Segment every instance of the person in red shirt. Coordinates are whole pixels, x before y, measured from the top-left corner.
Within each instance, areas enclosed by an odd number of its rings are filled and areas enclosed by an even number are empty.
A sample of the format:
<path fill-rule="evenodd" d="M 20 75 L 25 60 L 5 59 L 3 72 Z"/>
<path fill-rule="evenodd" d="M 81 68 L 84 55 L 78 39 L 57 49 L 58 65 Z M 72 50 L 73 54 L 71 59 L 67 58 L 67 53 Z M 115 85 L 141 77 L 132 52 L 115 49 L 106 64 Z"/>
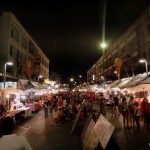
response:
<path fill-rule="evenodd" d="M 149 128 L 150 124 L 150 103 L 149 103 L 147 98 L 144 98 L 142 102 L 141 103 L 141 109 L 144 116 L 144 121 L 146 124 L 148 130 L 150 127 Z"/>

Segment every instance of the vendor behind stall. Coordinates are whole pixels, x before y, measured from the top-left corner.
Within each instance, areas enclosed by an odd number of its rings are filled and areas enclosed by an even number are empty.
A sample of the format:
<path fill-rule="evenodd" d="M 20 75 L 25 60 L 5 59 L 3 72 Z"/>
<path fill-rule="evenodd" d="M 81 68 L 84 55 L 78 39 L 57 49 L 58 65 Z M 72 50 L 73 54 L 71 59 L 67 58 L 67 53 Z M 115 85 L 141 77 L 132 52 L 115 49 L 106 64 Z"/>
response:
<path fill-rule="evenodd" d="M 6 114 L 6 111 L 3 104 L 1 102 L 0 105 L 0 137 L 2 135 L 2 131 L 1 127 L 2 123 L 5 118 Z"/>

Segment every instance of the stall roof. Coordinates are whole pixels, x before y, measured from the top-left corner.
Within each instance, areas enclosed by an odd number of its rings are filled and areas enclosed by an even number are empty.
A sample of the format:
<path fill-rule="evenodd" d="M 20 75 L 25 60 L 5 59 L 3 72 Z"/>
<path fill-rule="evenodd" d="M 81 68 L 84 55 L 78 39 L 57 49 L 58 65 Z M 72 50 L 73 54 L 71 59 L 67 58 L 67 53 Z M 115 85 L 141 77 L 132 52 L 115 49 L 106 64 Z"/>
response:
<path fill-rule="evenodd" d="M 18 82 L 18 88 L 23 90 L 28 89 L 34 87 L 29 80 L 24 79 L 20 79 Z"/>
<path fill-rule="evenodd" d="M 111 88 L 120 82 L 119 80 L 116 80 L 112 82 L 107 86 L 107 88 Z"/>
<path fill-rule="evenodd" d="M 38 88 L 40 88 L 37 82 L 31 81 L 30 81 L 33 86 L 33 87 Z"/>
<path fill-rule="evenodd" d="M 46 87 L 46 84 L 42 84 L 34 81 L 30 81 L 34 88 L 43 89 L 47 88 Z"/>
<path fill-rule="evenodd" d="M 21 90 L 16 88 L 8 87 L 7 88 L 3 88 L 2 90 L 9 94 L 16 94 L 14 93 L 22 94 L 24 92 Z"/>
<path fill-rule="evenodd" d="M 150 84 L 150 77 L 148 78 L 147 78 L 139 83 L 140 84 Z"/>
<path fill-rule="evenodd" d="M 145 79 L 147 78 L 147 74 L 145 73 L 141 74 L 139 74 L 132 78 L 134 79 L 126 86 L 128 87 L 132 87 L 138 85 L 138 83 L 139 83 Z"/>
<path fill-rule="evenodd" d="M 128 77 L 130 78 L 125 78 L 121 79 L 121 80 L 117 85 L 116 84 L 114 88 L 113 86 L 114 89 L 116 87 L 116 88 L 120 88 L 121 89 L 126 87 L 126 85 L 130 83 L 132 79 L 132 77 Z"/>

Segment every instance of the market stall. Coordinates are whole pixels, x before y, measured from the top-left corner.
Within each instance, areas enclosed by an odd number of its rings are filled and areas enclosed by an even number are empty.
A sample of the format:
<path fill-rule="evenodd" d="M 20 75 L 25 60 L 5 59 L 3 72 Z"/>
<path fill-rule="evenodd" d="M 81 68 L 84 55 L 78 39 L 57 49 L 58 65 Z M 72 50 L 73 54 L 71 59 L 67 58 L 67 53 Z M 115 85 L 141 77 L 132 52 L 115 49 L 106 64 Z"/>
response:
<path fill-rule="evenodd" d="M 33 112 L 38 111 L 42 108 L 41 107 L 38 102 L 33 102 L 35 103 L 29 103 L 24 106 L 26 107 L 30 107 L 31 108 Z"/>
<path fill-rule="evenodd" d="M 141 74 L 139 74 L 133 77 L 132 81 L 125 87 L 133 87 L 137 85 L 141 82 L 147 78 L 147 74 L 145 73 Z"/>
<path fill-rule="evenodd" d="M 25 118 L 30 116 L 32 112 L 32 109 L 29 107 L 25 107 L 25 105 L 20 101 L 21 97 L 24 93 L 23 91 L 19 89 L 13 88 L 7 87 L 9 88 L 5 88 L 3 89 L 5 97 L 6 105 L 7 115 L 8 115 L 12 116 L 17 117 L 15 116 L 21 113 L 21 115 Z"/>

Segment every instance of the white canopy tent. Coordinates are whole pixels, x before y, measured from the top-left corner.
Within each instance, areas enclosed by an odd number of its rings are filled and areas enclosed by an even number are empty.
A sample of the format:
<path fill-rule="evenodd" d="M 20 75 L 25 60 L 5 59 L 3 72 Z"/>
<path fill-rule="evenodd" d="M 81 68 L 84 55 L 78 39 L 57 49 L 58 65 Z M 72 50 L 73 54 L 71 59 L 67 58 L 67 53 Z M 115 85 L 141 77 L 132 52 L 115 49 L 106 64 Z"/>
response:
<path fill-rule="evenodd" d="M 5 88 L 1 89 L 8 94 L 23 94 L 24 92 L 22 90 L 10 87 Z"/>
<path fill-rule="evenodd" d="M 118 81 L 120 80 L 116 80 L 112 82 L 106 87 L 109 89 L 113 87 L 120 82 Z"/>
<path fill-rule="evenodd" d="M 130 78 L 124 78 L 120 80 L 122 81 L 115 86 L 119 88 L 121 89 L 125 88 L 127 84 L 128 84 L 132 81 L 132 77 L 128 77 Z"/>
<path fill-rule="evenodd" d="M 144 80 L 139 83 L 141 84 L 150 84 L 150 77 L 148 78 L 147 78 Z"/>
<path fill-rule="evenodd" d="M 145 73 L 141 74 L 139 74 L 133 77 L 132 81 L 126 86 L 128 87 L 132 87 L 138 85 L 139 83 L 147 78 L 147 74 Z"/>
<path fill-rule="evenodd" d="M 37 89 L 31 88 L 24 91 L 26 93 L 36 93 L 40 91 Z"/>

